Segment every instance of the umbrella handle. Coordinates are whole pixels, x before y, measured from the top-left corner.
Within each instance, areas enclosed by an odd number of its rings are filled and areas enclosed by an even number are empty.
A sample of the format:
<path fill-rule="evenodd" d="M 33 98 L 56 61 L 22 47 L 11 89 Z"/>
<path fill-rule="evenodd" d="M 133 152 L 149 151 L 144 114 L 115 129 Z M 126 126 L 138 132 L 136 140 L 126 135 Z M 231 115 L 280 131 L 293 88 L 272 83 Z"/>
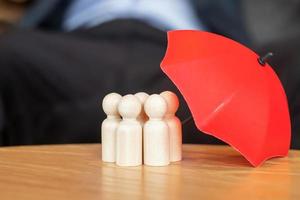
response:
<path fill-rule="evenodd" d="M 272 52 L 268 52 L 266 55 L 262 56 L 261 55 L 258 59 L 259 65 L 260 63 L 263 67 L 269 59 L 274 55 Z"/>
<path fill-rule="evenodd" d="M 183 126 L 184 125 L 188 123 L 193 120 L 193 117 L 191 115 L 185 119 L 181 122 Z"/>

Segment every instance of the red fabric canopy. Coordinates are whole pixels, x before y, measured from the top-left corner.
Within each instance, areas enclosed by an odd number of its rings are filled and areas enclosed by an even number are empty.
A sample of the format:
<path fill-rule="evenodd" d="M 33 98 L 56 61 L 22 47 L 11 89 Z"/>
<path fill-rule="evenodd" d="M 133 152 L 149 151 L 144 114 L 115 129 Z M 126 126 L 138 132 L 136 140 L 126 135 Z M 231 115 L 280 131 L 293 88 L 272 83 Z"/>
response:
<path fill-rule="evenodd" d="M 286 156 L 289 150 L 291 133 L 290 132 L 290 120 L 286 95 L 279 79 L 271 67 L 266 63 L 263 67 L 258 61 L 258 55 L 246 47 L 232 40 L 225 37 L 207 32 L 186 30 L 180 31 L 172 31 L 168 32 L 168 45 L 165 57 L 161 63 L 161 68 L 175 84 L 181 92 L 188 104 L 194 118 L 195 123 L 199 130 L 216 137 L 229 144 L 243 155 L 253 166 L 257 166 L 267 159 L 277 156 Z"/>

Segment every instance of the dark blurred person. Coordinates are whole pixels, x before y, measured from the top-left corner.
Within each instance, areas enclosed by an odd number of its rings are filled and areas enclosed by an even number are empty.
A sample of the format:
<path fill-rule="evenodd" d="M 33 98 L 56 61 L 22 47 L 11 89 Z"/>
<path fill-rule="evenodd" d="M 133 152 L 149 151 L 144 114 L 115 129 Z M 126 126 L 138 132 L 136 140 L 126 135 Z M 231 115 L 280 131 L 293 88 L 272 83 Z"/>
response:
<path fill-rule="evenodd" d="M 145 91 L 149 93 L 157 93 L 163 90 L 171 90 L 178 92 L 175 87 L 160 70 L 159 65 L 165 52 L 166 42 L 166 35 L 165 31 L 177 29 L 197 29 L 211 31 L 229 37 L 251 47 L 252 45 L 246 29 L 240 1 L 204 0 L 107 0 L 48 0 L 34 1 L 18 27 L 1 36 L 0 41 L 0 139 L 1 145 L 89 142 L 98 142 L 100 138 L 100 123 L 105 117 L 100 105 L 101 100 L 106 93 L 114 91 L 123 94 Z M 201 134 L 191 122 L 184 127 L 184 142 L 195 143 L 219 143 L 219 141 L 207 135 Z M 186 104 L 181 98 L 181 106 L 178 114 L 181 119 L 186 118 L 189 114 Z M 293 147 L 299 147 L 299 142 L 294 141 Z"/>

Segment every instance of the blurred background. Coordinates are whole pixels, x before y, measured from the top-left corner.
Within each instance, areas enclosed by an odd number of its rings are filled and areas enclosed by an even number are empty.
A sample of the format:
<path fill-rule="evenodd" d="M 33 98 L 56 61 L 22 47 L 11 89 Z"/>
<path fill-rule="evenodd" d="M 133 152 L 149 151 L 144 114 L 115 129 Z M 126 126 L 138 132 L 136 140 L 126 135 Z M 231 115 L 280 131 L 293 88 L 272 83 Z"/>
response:
<path fill-rule="evenodd" d="M 160 70 L 159 65 L 164 55 L 166 46 L 166 31 L 180 29 L 195 29 L 209 31 L 226 36 L 242 43 L 261 54 L 271 51 L 275 54 L 270 63 L 282 82 L 288 97 L 292 128 L 292 148 L 300 149 L 300 0 L 226 0 L 77 0 L 0 0 L 0 146 L 13 145 L 63 143 L 100 142 L 100 125 L 105 116 L 101 108 L 101 100 L 109 91 L 124 94 L 139 92 L 158 93 L 164 90 L 171 90 L 179 95 L 181 103 L 178 115 L 182 120 L 191 115 L 179 92 Z M 183 143 L 222 143 L 206 134 L 200 134 L 193 123 L 184 125 Z"/>

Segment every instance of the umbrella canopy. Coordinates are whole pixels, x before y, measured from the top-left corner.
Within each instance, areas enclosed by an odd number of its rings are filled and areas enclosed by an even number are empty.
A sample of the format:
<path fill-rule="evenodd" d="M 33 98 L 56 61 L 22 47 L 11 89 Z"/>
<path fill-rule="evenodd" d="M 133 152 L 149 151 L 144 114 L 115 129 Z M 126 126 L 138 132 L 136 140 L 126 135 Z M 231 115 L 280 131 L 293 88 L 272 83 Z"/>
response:
<path fill-rule="evenodd" d="M 258 166 L 264 161 L 272 157 L 281 156 L 286 156 L 289 150 L 291 133 L 290 132 L 290 120 L 286 95 L 279 79 L 271 67 L 266 63 L 258 63 L 259 56 L 248 48 L 232 40 L 225 37 L 207 32 L 199 31 L 183 30 L 181 31 L 172 31 L 168 32 L 168 47 L 164 58 L 161 63 L 161 68 L 174 83 L 178 88 L 186 100 L 194 119 L 197 128 L 203 132 L 214 136 L 229 144 L 238 151 L 254 166 Z"/>

